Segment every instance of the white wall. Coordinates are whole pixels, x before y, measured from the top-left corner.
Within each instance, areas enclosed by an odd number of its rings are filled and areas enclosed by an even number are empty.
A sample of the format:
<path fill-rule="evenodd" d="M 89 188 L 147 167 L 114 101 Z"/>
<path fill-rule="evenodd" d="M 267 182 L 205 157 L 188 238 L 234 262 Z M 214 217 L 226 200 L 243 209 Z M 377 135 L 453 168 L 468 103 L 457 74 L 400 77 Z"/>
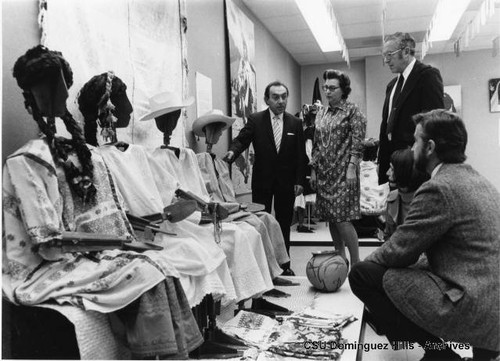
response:
<path fill-rule="evenodd" d="M 229 66 L 228 41 L 226 33 L 224 0 L 187 0 L 188 27 L 187 38 L 188 43 L 189 83 L 192 95 L 195 90 L 194 73 L 199 72 L 211 78 L 213 90 L 213 108 L 224 110 L 225 114 L 230 114 L 229 94 Z M 265 105 L 263 98 L 266 85 L 275 80 L 280 80 L 289 86 L 290 94 L 287 111 L 294 113 L 300 106 L 300 67 L 290 55 L 252 14 L 246 7 L 241 0 L 232 0 L 254 24 L 255 44 L 255 58 L 254 62 L 257 76 L 257 92 L 258 110 L 262 109 Z M 230 132 L 226 131 L 218 142 L 213 148 L 213 152 L 219 156 L 225 155 L 230 141 Z M 191 133 L 188 137 L 191 147 L 198 153 L 206 150 L 205 140 L 201 138 L 198 142 Z M 194 106 L 188 109 L 188 117 L 192 123 L 196 113 Z"/>
<path fill-rule="evenodd" d="M 24 108 L 24 101 L 21 90 L 18 86 L 12 74 L 13 67 L 16 60 L 30 48 L 38 44 L 40 39 L 40 33 L 37 22 L 38 6 L 38 0 L 2 1 L 2 70 L 3 74 L 2 83 L 2 165 L 5 158 L 29 140 L 37 137 L 38 127 L 33 119 Z"/>

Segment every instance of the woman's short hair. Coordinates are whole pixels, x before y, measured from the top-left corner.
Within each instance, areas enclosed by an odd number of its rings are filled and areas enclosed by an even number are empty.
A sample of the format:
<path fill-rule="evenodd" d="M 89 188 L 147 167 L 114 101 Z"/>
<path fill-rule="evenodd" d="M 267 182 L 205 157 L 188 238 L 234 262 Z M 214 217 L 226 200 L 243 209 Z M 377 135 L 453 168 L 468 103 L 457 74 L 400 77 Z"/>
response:
<path fill-rule="evenodd" d="M 466 157 L 465 153 L 468 137 L 464 122 L 457 114 L 443 109 L 436 109 L 425 113 L 421 113 L 413 116 L 413 120 L 416 125 L 421 124 L 423 133 L 423 140 L 426 142 L 432 139 L 435 144 L 435 151 L 437 156 L 442 162 L 449 163 L 461 163 L 465 161 Z"/>
<path fill-rule="evenodd" d="M 426 173 L 419 171 L 414 167 L 414 158 L 412 150 L 409 148 L 394 151 L 391 156 L 390 161 L 393 167 L 393 178 L 398 188 L 408 188 L 409 191 L 413 191 L 419 188 L 429 177 Z"/>
<path fill-rule="evenodd" d="M 342 99 L 347 99 L 350 93 L 351 93 L 351 89 L 350 84 L 351 84 L 350 79 L 347 74 L 344 73 L 338 70 L 330 69 L 326 69 L 323 74 L 323 78 L 325 81 L 329 79 L 338 79 L 340 88 L 341 88 L 342 92 Z"/>

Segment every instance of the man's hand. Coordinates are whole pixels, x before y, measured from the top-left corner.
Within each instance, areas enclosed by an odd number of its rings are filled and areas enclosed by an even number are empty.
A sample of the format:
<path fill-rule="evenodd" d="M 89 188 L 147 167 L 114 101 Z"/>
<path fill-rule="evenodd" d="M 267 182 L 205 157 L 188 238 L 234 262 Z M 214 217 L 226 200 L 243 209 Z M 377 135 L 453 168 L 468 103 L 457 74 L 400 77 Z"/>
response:
<path fill-rule="evenodd" d="M 295 196 L 297 196 L 303 193 L 303 186 L 301 185 L 294 185 L 294 188 Z"/>
<path fill-rule="evenodd" d="M 223 160 L 227 162 L 228 163 L 232 163 L 234 160 L 234 152 L 232 151 L 228 151 L 224 157 L 223 156 Z"/>

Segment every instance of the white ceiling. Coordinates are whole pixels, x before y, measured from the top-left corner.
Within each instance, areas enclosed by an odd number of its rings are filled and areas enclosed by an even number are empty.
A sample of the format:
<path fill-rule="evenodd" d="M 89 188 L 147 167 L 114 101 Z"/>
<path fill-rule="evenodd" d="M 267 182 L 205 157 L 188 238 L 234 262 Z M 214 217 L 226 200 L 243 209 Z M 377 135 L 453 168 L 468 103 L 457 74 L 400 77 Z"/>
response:
<path fill-rule="evenodd" d="M 339 51 L 335 52 L 323 53 L 320 49 L 296 5 L 295 0 L 241 0 L 269 31 L 287 50 L 300 65 L 330 63 L 344 61 Z M 381 54 L 383 26 L 382 22 L 383 0 L 330 0 L 333 5 L 335 15 L 339 23 L 341 32 L 348 49 L 350 61 L 354 61 L 369 56 Z M 438 0 L 386 0 L 386 17 L 384 33 L 389 34 L 399 31 L 408 32 L 412 34 L 417 42 L 417 54 L 420 50 L 422 42 L 435 10 Z M 495 13 L 486 23 L 470 43 L 468 47 L 461 47 L 462 51 L 485 49 L 493 49 L 492 40 L 500 35 L 500 0 L 495 0 Z M 483 0 L 471 0 L 469 7 L 462 17 L 450 41 L 434 42 L 427 54 L 450 52 L 454 52 L 454 43 L 463 32 L 466 27 L 477 15 Z"/>

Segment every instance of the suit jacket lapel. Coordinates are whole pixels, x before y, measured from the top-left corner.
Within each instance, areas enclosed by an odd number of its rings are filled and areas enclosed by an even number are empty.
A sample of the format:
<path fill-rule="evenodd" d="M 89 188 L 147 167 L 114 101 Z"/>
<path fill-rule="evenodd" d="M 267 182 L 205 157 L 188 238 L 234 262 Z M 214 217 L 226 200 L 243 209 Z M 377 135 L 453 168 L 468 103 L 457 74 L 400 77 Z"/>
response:
<path fill-rule="evenodd" d="M 420 77 L 421 64 L 418 60 L 414 66 L 404 85 L 404 86 L 396 103 L 394 106 L 399 109 L 401 104 L 403 104 L 405 100 L 411 92 L 417 83 L 418 78 Z"/>
<path fill-rule="evenodd" d="M 389 83 L 387 87 L 385 100 L 383 108 L 383 119 L 388 120 L 389 111 L 389 107 L 390 95 L 396 83 L 397 79 L 397 77 L 396 77 Z"/>
<path fill-rule="evenodd" d="M 288 134 L 290 132 L 292 132 L 292 130 L 290 130 L 290 120 L 286 112 L 284 112 L 283 115 L 283 120 L 282 135 L 280 149 L 280 153 L 285 146 L 285 143 L 288 137 L 285 135 Z"/>

